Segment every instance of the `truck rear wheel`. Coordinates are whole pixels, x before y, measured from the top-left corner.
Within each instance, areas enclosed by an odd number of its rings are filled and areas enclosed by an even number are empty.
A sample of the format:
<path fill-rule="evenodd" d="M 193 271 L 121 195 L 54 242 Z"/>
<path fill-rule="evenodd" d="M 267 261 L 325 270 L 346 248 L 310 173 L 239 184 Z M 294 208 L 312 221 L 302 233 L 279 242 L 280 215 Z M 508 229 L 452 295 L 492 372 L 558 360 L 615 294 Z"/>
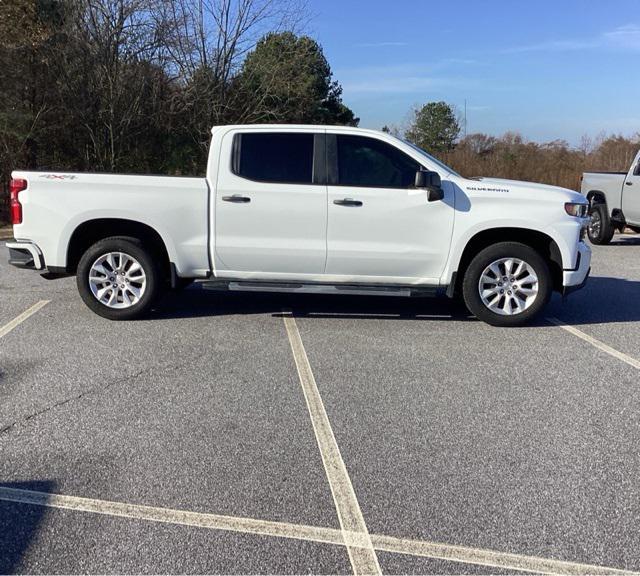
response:
<path fill-rule="evenodd" d="M 463 281 L 463 294 L 466 306 L 477 318 L 491 325 L 506 327 L 523 325 L 536 316 L 548 303 L 552 288 L 552 280 L 549 267 L 544 259 L 536 250 L 524 244 L 512 242 L 503 242 L 485 248 L 474 257 L 465 273 Z"/>
<path fill-rule="evenodd" d="M 609 243 L 613 237 L 615 230 L 610 220 L 607 208 L 605 204 L 596 204 L 591 207 L 590 213 L 591 217 L 591 221 L 588 227 L 587 232 L 590 242 L 596 245 L 605 245 Z"/>
<path fill-rule="evenodd" d="M 157 267 L 152 256 L 137 239 L 128 237 L 110 237 L 97 242 L 86 251 L 80 260 L 77 271 L 77 287 L 84 302 L 94 313 L 111 320 L 127 320 L 140 317 L 150 309 L 156 297 L 161 281 Z"/>

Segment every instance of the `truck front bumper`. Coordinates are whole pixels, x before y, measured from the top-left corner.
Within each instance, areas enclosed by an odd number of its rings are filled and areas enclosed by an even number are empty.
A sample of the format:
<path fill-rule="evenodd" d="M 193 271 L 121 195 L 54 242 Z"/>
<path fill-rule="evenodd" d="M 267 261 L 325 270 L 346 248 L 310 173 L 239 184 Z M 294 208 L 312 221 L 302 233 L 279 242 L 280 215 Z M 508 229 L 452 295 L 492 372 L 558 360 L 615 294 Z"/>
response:
<path fill-rule="evenodd" d="M 583 287 L 586 283 L 590 272 L 591 258 L 591 248 L 584 242 L 578 243 L 578 253 L 576 267 L 573 269 L 563 271 L 563 287 L 562 294 L 566 295 Z"/>
<path fill-rule="evenodd" d="M 37 270 L 45 270 L 45 265 L 44 258 L 41 251 L 36 244 L 29 242 L 9 242 L 6 245 L 9 250 L 9 264 L 21 268 Z"/>

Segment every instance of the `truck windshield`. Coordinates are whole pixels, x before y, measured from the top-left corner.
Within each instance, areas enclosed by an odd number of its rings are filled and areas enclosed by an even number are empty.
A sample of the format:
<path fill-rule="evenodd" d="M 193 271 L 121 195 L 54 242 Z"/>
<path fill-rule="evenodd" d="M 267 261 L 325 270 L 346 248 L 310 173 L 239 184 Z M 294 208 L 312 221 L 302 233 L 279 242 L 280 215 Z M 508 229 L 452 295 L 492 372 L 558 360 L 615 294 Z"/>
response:
<path fill-rule="evenodd" d="M 460 177 L 460 175 L 451 168 L 442 162 L 435 158 L 419 147 L 412 143 L 403 139 L 399 139 L 404 143 L 408 145 L 413 149 L 444 170 L 455 176 Z"/>

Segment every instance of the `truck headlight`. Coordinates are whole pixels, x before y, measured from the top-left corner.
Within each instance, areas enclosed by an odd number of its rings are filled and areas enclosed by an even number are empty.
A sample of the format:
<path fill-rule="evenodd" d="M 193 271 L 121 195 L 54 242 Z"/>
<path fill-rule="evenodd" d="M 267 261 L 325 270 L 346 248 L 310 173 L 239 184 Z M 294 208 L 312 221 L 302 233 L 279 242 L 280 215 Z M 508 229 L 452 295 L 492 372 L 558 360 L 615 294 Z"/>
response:
<path fill-rule="evenodd" d="M 566 213 L 571 216 L 581 218 L 587 217 L 588 213 L 589 205 L 586 203 L 565 203 L 564 205 Z"/>

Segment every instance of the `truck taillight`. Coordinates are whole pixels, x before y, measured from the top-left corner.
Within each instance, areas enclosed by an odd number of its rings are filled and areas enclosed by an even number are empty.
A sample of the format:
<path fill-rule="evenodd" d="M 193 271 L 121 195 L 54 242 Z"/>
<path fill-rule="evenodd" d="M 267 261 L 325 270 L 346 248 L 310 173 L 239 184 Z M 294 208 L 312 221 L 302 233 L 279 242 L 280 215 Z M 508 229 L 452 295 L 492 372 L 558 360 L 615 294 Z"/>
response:
<path fill-rule="evenodd" d="M 11 179 L 9 187 L 10 197 L 10 209 L 12 224 L 14 225 L 21 224 L 23 216 L 22 213 L 22 206 L 19 200 L 19 193 L 27 188 L 27 180 L 23 179 Z"/>

